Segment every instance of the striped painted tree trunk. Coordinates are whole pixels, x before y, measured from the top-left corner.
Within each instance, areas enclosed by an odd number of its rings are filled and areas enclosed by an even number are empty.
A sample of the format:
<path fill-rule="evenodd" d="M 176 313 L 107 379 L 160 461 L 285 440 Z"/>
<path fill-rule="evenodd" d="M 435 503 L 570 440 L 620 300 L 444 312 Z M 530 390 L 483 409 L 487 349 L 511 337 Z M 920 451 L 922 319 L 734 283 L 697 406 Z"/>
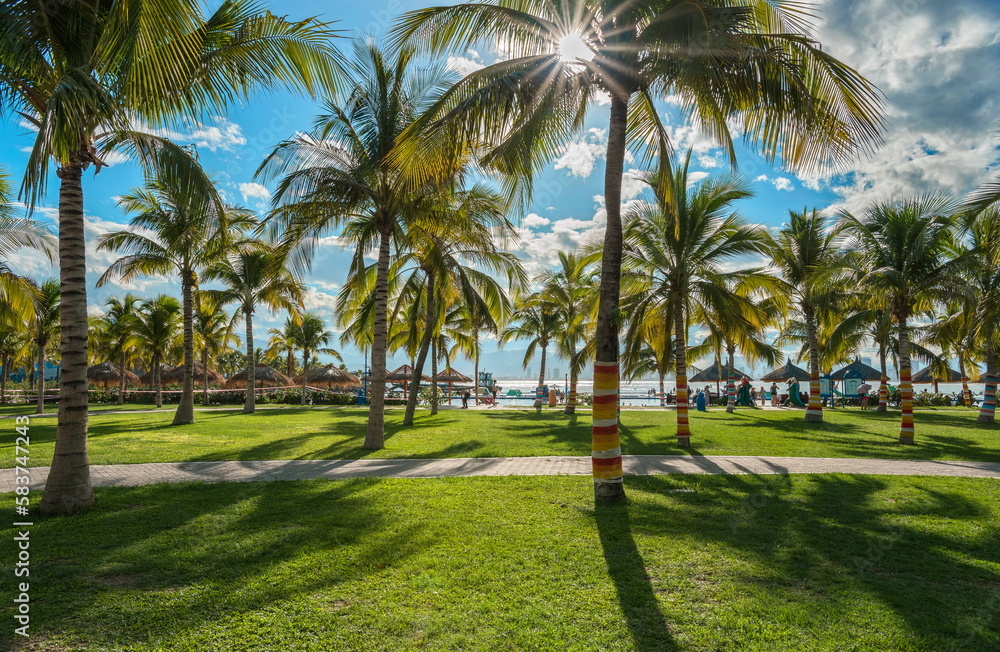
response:
<path fill-rule="evenodd" d="M 911 379 L 911 366 L 909 352 L 908 330 L 906 317 L 899 317 L 899 365 L 900 387 L 902 414 L 901 419 L 899 442 L 903 444 L 913 444 L 915 432 L 913 414 L 913 393 Z"/>
<path fill-rule="evenodd" d="M 680 447 L 690 447 L 690 439 L 691 435 L 689 421 L 688 388 L 686 371 L 686 330 L 682 311 L 679 307 L 674 315 L 676 347 L 675 364 L 677 383 L 677 426 L 676 430 L 677 442 Z"/>
<path fill-rule="evenodd" d="M 996 394 L 998 375 L 996 367 L 995 353 L 991 351 L 987 351 L 986 360 L 986 379 L 985 393 L 978 418 L 978 423 L 993 423 L 995 418 L 996 398 Z"/>
<path fill-rule="evenodd" d="M 887 384 L 888 380 L 887 372 L 886 355 L 885 347 L 884 343 L 880 343 L 879 349 L 881 378 L 878 392 L 879 402 L 876 412 L 887 412 L 888 396 L 888 388 Z"/>
<path fill-rule="evenodd" d="M 822 404 L 820 398 L 820 377 L 819 354 L 816 329 L 815 316 L 811 309 L 805 311 L 810 357 L 810 374 L 809 401 L 805 416 L 805 422 L 821 422 L 823 418 Z"/>
<path fill-rule="evenodd" d="M 664 374 L 659 374 L 659 391 L 660 407 L 662 408 L 666 407 L 666 398 L 664 382 Z"/>
<path fill-rule="evenodd" d="M 965 363 L 963 357 L 959 355 L 959 363 L 962 386 L 962 392 L 963 402 L 966 407 L 970 407 L 972 403 L 971 393 L 968 384 L 968 376 L 967 378 Z"/>
<path fill-rule="evenodd" d="M 735 374 L 734 365 L 734 353 L 731 347 L 728 351 L 727 366 L 727 405 L 726 412 L 731 413 L 735 412 L 736 402 Z"/>
<path fill-rule="evenodd" d="M 621 501 L 625 496 L 617 412 L 619 388 L 619 318 L 622 245 L 621 193 L 626 145 L 627 116 L 629 96 L 625 93 L 612 93 L 605 170 L 605 199 L 607 218 L 601 264 L 600 288 L 595 336 L 594 393 L 592 436 L 592 460 L 595 502 Z"/>

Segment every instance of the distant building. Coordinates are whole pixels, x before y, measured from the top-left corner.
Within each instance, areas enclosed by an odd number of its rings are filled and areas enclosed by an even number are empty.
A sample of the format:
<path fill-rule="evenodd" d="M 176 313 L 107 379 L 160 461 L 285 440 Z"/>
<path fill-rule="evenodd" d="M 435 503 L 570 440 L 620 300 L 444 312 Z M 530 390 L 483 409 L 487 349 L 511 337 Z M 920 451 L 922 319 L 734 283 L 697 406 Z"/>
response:
<path fill-rule="evenodd" d="M 871 357 L 861 357 L 860 360 L 863 364 L 865 364 L 869 366 L 873 366 L 873 362 Z"/>

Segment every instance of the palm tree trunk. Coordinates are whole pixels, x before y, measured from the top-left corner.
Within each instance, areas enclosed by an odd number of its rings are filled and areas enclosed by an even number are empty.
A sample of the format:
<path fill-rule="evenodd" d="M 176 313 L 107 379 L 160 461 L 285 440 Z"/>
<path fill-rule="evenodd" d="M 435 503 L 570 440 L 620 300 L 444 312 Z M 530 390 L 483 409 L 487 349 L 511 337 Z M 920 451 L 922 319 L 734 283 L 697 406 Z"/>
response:
<path fill-rule="evenodd" d="M 607 218 L 602 259 L 600 290 L 595 340 L 594 385 L 592 438 L 592 461 L 595 501 L 606 502 L 621 500 L 625 497 L 623 482 L 621 448 L 618 423 L 619 379 L 619 311 L 622 246 L 621 191 L 626 144 L 625 140 L 627 121 L 628 95 L 612 94 L 608 142 L 606 155 L 605 192 Z"/>
<path fill-rule="evenodd" d="M 811 308 L 806 307 L 803 311 L 806 322 L 808 342 L 810 357 L 810 376 L 809 401 L 805 416 L 805 422 L 823 422 L 822 404 L 820 398 L 820 377 L 819 350 L 817 339 L 815 316 Z"/>
<path fill-rule="evenodd" d="M 123 405 L 123 398 L 126 387 L 125 369 L 126 357 L 124 350 L 120 354 L 120 368 L 119 391 L 117 402 L 118 405 Z"/>
<path fill-rule="evenodd" d="M 208 347 L 204 345 L 201 354 L 201 359 L 203 366 L 203 406 L 207 406 L 209 403 L 208 380 L 208 370 L 207 366 L 208 356 Z"/>
<path fill-rule="evenodd" d="M 899 371 L 902 414 L 900 430 L 899 442 L 903 444 L 913 444 L 915 433 L 913 415 L 913 394 L 911 380 L 911 368 L 909 350 L 907 318 L 901 315 L 898 319 L 899 335 Z"/>
<path fill-rule="evenodd" d="M 474 361 L 474 389 L 473 393 L 474 397 L 474 405 L 479 406 L 479 395 L 478 391 L 479 387 L 479 356 L 477 351 L 473 351 Z M 477 332 L 474 344 L 478 345 L 478 334 Z M 475 349 L 479 349 L 477 345 Z"/>
<path fill-rule="evenodd" d="M 243 413 L 247 414 L 255 412 L 255 363 L 252 320 L 252 310 L 248 307 L 244 307 L 244 313 L 246 332 L 246 352 L 247 357 L 246 366 L 246 395 Z"/>
<path fill-rule="evenodd" d="M 665 374 L 659 373 L 659 392 L 660 406 L 661 408 L 666 407 L 666 403 L 665 388 L 664 382 Z"/>
<path fill-rule="evenodd" d="M 303 366 L 301 400 L 300 404 L 304 406 L 306 403 L 306 391 L 307 383 L 306 372 L 308 368 L 308 362 L 309 358 L 308 351 L 304 349 L 303 352 Z"/>
<path fill-rule="evenodd" d="M 961 380 L 963 389 L 962 390 L 963 403 L 968 407 L 971 406 L 971 395 L 968 384 L 968 378 L 966 372 L 965 360 L 963 356 L 959 354 L 958 358 Z"/>
<path fill-rule="evenodd" d="M 986 381 L 984 397 L 977 421 L 979 423 L 993 423 L 995 415 L 997 382 L 996 353 L 994 348 L 988 346 L 986 352 L 985 358 L 986 370 Z"/>
<path fill-rule="evenodd" d="M 44 393 L 45 389 L 44 368 L 45 359 L 44 346 L 44 342 L 38 342 L 37 364 L 39 369 L 37 386 L 38 390 L 36 410 L 37 414 L 44 414 Z"/>
<path fill-rule="evenodd" d="M 294 349 L 290 348 L 286 350 L 286 373 L 290 378 L 294 376 Z M 305 373 L 305 367 L 302 372 Z"/>
<path fill-rule="evenodd" d="M 575 344 L 571 350 L 569 376 L 570 374 L 570 384 L 566 399 L 564 414 L 575 414 L 575 410 L 577 405 L 577 387 L 578 383 L 577 362 L 577 352 Z"/>
<path fill-rule="evenodd" d="M 543 342 L 541 349 L 540 369 L 539 380 L 536 389 L 536 395 L 534 403 L 534 408 L 540 408 L 548 397 L 544 395 L 545 366 L 547 361 L 547 342 Z"/>
<path fill-rule="evenodd" d="M 375 289 L 375 309 L 372 348 L 372 376 L 369 417 L 364 445 L 365 449 L 380 449 L 384 447 L 384 410 L 387 345 L 387 330 L 388 272 L 390 257 L 391 232 L 387 228 L 381 234 Z"/>
<path fill-rule="evenodd" d="M 675 363 L 677 394 L 677 421 L 676 432 L 678 445 L 682 447 L 690 447 L 690 437 L 688 393 L 686 362 L 686 328 L 682 309 L 678 307 L 674 315 L 675 341 L 676 350 L 675 357 Z M 678 301 L 675 305 L 680 306 L 682 302 Z"/>
<path fill-rule="evenodd" d="M 726 413 L 732 413 L 735 411 L 736 400 L 734 360 L 734 351 L 732 347 L 727 347 L 728 358 L 727 359 L 727 404 Z"/>
<path fill-rule="evenodd" d="M 162 408 L 162 357 L 159 355 L 155 355 L 154 360 L 153 379 L 156 392 L 155 397 L 156 408 Z"/>
<path fill-rule="evenodd" d="M 190 270 L 184 270 L 182 274 L 183 332 L 183 362 L 184 368 L 182 386 L 182 394 L 173 420 L 172 425 L 184 425 L 194 423 L 194 406 L 193 383 L 194 379 L 193 304 L 194 281 L 193 274 Z"/>
<path fill-rule="evenodd" d="M 94 501 L 90 478 L 87 448 L 88 412 L 88 337 L 85 244 L 82 183 L 83 164 L 72 164 L 57 171 L 61 180 L 59 203 L 59 255 L 61 288 L 60 333 L 61 374 L 57 429 L 54 454 L 40 505 L 41 512 L 47 514 L 67 514 L 92 506 Z"/>
<path fill-rule="evenodd" d="M 9 358 L 6 356 L 2 356 L 2 368 L 0 368 L 0 405 L 6 404 L 6 389 L 9 366 Z"/>
<path fill-rule="evenodd" d="M 435 377 L 438 375 L 437 368 L 437 361 L 438 355 L 436 338 L 432 338 L 431 345 L 431 406 L 430 413 L 432 416 L 438 414 L 438 383 Z"/>
<path fill-rule="evenodd" d="M 412 425 L 417 402 L 423 367 L 430 349 L 432 337 L 432 325 L 435 320 L 436 309 L 435 304 L 435 278 L 433 273 L 427 273 L 427 289 L 425 320 L 425 330 L 422 336 L 417 358 L 413 365 L 413 373 L 412 380 L 409 384 L 409 390 L 403 423 L 404 426 Z"/>
<path fill-rule="evenodd" d="M 880 342 L 879 346 L 880 368 L 881 376 L 878 394 L 879 398 L 879 402 L 876 412 L 887 412 L 888 392 L 887 382 L 888 380 L 887 372 L 886 351 L 885 342 Z"/>

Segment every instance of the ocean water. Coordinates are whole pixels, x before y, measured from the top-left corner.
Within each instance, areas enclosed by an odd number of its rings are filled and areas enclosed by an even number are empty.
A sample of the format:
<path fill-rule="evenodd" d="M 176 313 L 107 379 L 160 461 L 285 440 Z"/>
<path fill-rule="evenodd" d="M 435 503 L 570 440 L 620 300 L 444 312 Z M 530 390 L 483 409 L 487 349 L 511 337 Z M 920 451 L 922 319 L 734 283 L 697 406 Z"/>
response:
<path fill-rule="evenodd" d="M 495 381 L 502 387 L 500 394 L 500 404 L 515 405 L 529 405 L 533 402 L 537 380 L 509 379 L 499 379 Z M 643 380 L 624 384 L 620 390 L 622 406 L 659 406 L 659 398 L 648 394 L 649 390 L 659 391 L 659 381 Z M 939 392 L 953 395 L 962 391 L 962 383 L 939 383 Z M 578 393 L 591 393 L 593 389 L 593 381 L 581 379 L 578 383 Z M 981 397 L 984 391 L 984 383 L 969 383 L 970 389 L 974 395 Z M 546 380 L 546 385 L 566 391 L 566 382 L 561 379 L 557 381 Z M 933 392 L 933 384 L 919 384 L 914 386 L 914 393 L 924 391 Z M 522 397 L 511 397 L 505 395 L 509 389 L 521 390 Z M 764 385 L 766 391 L 771 383 L 756 381 L 750 384 L 758 390 Z M 675 383 L 665 380 L 664 387 L 667 392 L 676 391 Z M 692 390 L 702 389 L 706 383 L 696 383 L 691 386 Z M 719 388 L 725 395 L 725 383 L 720 383 Z M 711 389 L 714 393 L 716 389 L 715 383 L 708 383 Z M 784 383 L 779 383 L 779 388 L 783 388 Z M 897 385 L 894 381 L 889 385 Z M 872 383 L 876 388 L 878 384 Z"/>

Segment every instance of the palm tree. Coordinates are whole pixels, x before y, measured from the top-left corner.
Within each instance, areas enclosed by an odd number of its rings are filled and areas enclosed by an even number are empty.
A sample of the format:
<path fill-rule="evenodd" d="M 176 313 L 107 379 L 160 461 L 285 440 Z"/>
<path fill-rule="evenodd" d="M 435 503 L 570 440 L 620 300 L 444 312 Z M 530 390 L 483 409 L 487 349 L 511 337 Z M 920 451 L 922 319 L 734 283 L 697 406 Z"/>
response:
<path fill-rule="evenodd" d="M 0 103 L 12 114 L 18 114 L 38 128 L 21 191 L 33 207 L 44 192 L 49 165 L 54 161 L 59 179 L 60 276 L 62 292 L 60 413 L 54 457 L 40 506 L 44 513 L 70 513 L 93 503 L 86 452 L 87 414 L 87 311 L 82 174 L 87 167 L 104 168 L 106 150 L 117 149 L 136 154 L 145 165 L 163 170 L 190 158 L 187 153 L 167 140 L 133 130 L 138 121 L 160 126 L 182 117 L 196 118 L 247 100 L 255 90 L 291 87 L 314 93 L 333 87 L 338 76 L 330 42 L 334 35 L 328 26 L 311 19 L 292 22 L 263 10 L 249 0 L 223 2 L 212 15 L 205 15 L 201 4 L 177 0 L 153 0 L 139 4 L 115 2 L 74 2 L 53 4 L 39 0 L 11 0 L 0 4 Z"/>
<path fill-rule="evenodd" d="M 338 351 L 327 346 L 333 336 L 332 332 L 325 330 L 325 324 L 319 316 L 313 313 L 305 312 L 298 323 L 294 323 L 290 333 L 291 343 L 302 352 L 303 366 L 303 375 L 301 399 L 301 404 L 305 405 L 307 381 L 306 374 L 309 368 L 310 358 L 316 354 L 324 354 L 333 356 L 342 364 L 343 360 Z"/>
<path fill-rule="evenodd" d="M 948 259 L 947 254 L 954 243 L 955 233 L 954 202 L 947 197 L 927 195 L 908 199 L 880 202 L 869 207 L 859 217 L 845 211 L 840 221 L 852 237 L 848 248 L 858 254 L 861 285 L 870 286 L 876 292 L 885 296 L 889 309 L 898 329 L 898 354 L 902 413 L 899 442 L 903 444 L 914 444 L 909 328 L 908 320 L 913 314 L 929 309 L 935 302 L 953 298 L 955 289 L 951 281 L 968 261 L 963 257 Z"/>
<path fill-rule="evenodd" d="M 997 325 L 1000 320 L 1000 187 L 994 187 L 993 203 L 972 213 L 967 220 L 966 228 L 970 237 L 971 252 L 969 268 L 963 277 L 969 284 L 975 307 L 971 337 L 981 351 L 986 371 L 986 387 L 978 419 L 978 423 L 992 423 L 995 418 L 998 366 L 1000 359 L 1000 329 Z M 989 187 L 980 194 L 988 194 Z"/>
<path fill-rule="evenodd" d="M 557 348 L 561 356 L 569 361 L 569 385 L 564 414 L 574 414 L 577 403 L 577 388 L 579 375 L 589 357 L 590 349 L 579 347 L 589 333 L 592 325 L 590 317 L 596 305 L 597 294 L 592 290 L 598 277 L 592 265 L 593 257 L 558 251 L 559 265 L 556 270 L 546 273 L 541 280 L 541 285 L 548 299 L 556 308 L 563 326 L 556 339 Z"/>
<path fill-rule="evenodd" d="M 745 276 L 734 280 L 734 285 L 728 288 L 731 294 L 723 304 L 726 309 L 724 313 L 714 312 L 718 304 L 698 304 L 692 316 L 694 321 L 707 327 L 708 333 L 703 344 L 705 348 L 715 350 L 718 359 L 721 352 L 726 352 L 727 384 L 727 413 L 735 413 L 736 403 L 735 370 L 735 354 L 738 349 L 750 365 L 761 361 L 772 366 L 782 358 L 782 353 L 774 346 L 765 341 L 764 334 L 766 329 L 775 325 L 782 311 L 781 306 L 770 297 L 752 296 L 764 288 L 774 291 L 779 281 L 760 268 L 745 271 Z M 697 359 L 699 351 L 693 347 L 688 353 Z"/>
<path fill-rule="evenodd" d="M 225 286 L 223 290 L 203 290 L 203 294 L 216 306 L 220 307 L 232 303 L 238 304 L 233 316 L 233 323 L 243 320 L 245 327 L 247 393 L 243 413 L 255 412 L 255 365 L 253 327 L 253 315 L 259 305 L 264 305 L 272 311 L 285 310 L 292 312 L 301 306 L 304 294 L 304 285 L 285 265 L 285 258 L 268 243 L 258 243 L 254 247 L 243 250 L 209 266 L 203 276 L 205 280 L 217 280 Z"/>
<path fill-rule="evenodd" d="M 789 211 L 789 222 L 781 228 L 769 252 L 774 266 L 782 280 L 781 293 L 797 313 L 805 327 L 805 335 L 809 353 L 810 397 L 805 416 L 807 422 L 823 421 L 822 404 L 820 398 L 820 349 L 817 336 L 819 314 L 837 303 L 839 286 L 833 282 L 845 268 L 846 263 L 840 253 L 843 227 L 815 210 Z"/>
<path fill-rule="evenodd" d="M 224 255 L 232 244 L 241 237 L 243 229 L 256 225 L 256 218 L 248 211 L 225 206 L 215 189 L 211 186 L 208 193 L 200 194 L 201 189 L 188 184 L 185 176 L 163 174 L 149 181 L 144 188 L 134 189 L 119 200 L 117 204 L 127 212 L 136 214 L 130 221 L 131 229 L 109 233 L 100 237 L 97 249 L 121 252 L 127 254 L 113 263 L 97 282 L 98 288 L 113 278 L 128 281 L 140 275 L 178 273 L 181 282 L 183 313 L 183 362 L 184 370 L 181 396 L 173 421 L 173 426 L 194 423 L 194 307 L 198 273 Z"/>
<path fill-rule="evenodd" d="M 527 340 L 528 342 L 521 366 L 526 369 L 534 357 L 536 350 L 540 350 L 540 367 L 534 407 L 539 408 L 543 405 L 543 391 L 548 347 L 564 326 L 558 308 L 544 293 L 538 292 L 523 299 L 517 304 L 509 324 L 501 334 L 498 342 L 502 345 L 513 340 Z"/>
<path fill-rule="evenodd" d="M 416 68 L 412 48 L 403 48 L 389 55 L 371 41 L 357 40 L 349 88 L 325 104 L 327 113 L 317 118 L 312 134 L 302 134 L 280 144 L 260 168 L 266 178 L 284 174 L 274 197 L 279 207 L 270 218 L 277 231 L 283 232 L 283 245 L 290 250 L 294 269 L 303 271 L 311 265 L 312 254 L 318 238 L 333 228 L 345 226 L 342 238 L 355 247 L 355 268 L 363 267 L 363 253 L 373 248 L 378 251 L 374 287 L 374 316 L 372 342 L 372 378 L 369 417 L 364 447 L 371 450 L 384 447 L 384 401 L 388 332 L 387 317 L 390 250 L 395 241 L 398 247 L 411 206 L 423 194 L 404 182 L 396 159 L 402 133 L 442 91 L 449 77 L 442 61 Z"/>
<path fill-rule="evenodd" d="M 44 414 L 44 404 L 46 347 L 52 337 L 58 335 L 60 307 L 60 291 L 59 282 L 54 279 L 50 279 L 39 285 L 36 293 L 34 318 L 31 323 L 32 338 L 36 353 L 36 357 L 38 388 L 36 414 Z"/>
<path fill-rule="evenodd" d="M 10 311 L 8 305 L 0 302 L 0 405 L 6 404 L 6 388 L 12 367 L 25 363 L 30 364 L 30 350 L 31 340 L 18 316 Z"/>
<path fill-rule="evenodd" d="M 632 319 L 645 320 L 654 315 L 669 315 L 674 325 L 674 362 L 677 390 L 677 437 L 679 446 L 689 447 L 691 434 L 688 419 L 687 357 L 688 322 L 693 315 L 716 314 L 740 315 L 746 302 L 730 289 L 742 284 L 753 287 L 756 270 L 724 272 L 724 267 L 733 257 L 764 252 L 770 240 L 765 230 L 746 223 L 730 206 L 735 202 L 753 195 L 746 181 L 731 175 L 694 184 L 689 183 L 690 151 L 682 166 L 672 168 L 669 158 L 661 159 L 661 168 L 642 177 L 653 190 L 657 202 L 636 207 L 626 216 L 624 265 L 631 277 L 629 290 L 633 297 L 627 304 Z M 609 428 L 614 424 L 616 401 L 599 404 L 595 377 L 594 423 Z M 620 451 L 611 448 L 612 458 L 620 465 Z M 617 440 L 603 440 L 600 450 Z"/>
<path fill-rule="evenodd" d="M 401 282 L 395 312 L 399 312 L 404 302 L 412 304 L 409 314 L 411 330 L 415 333 L 422 323 L 423 329 L 415 361 L 403 425 L 411 425 L 414 417 L 423 369 L 428 353 L 432 353 L 432 368 L 437 360 L 432 348 L 445 352 L 446 347 L 433 347 L 433 338 L 440 335 L 444 320 L 452 307 L 464 305 L 474 316 L 486 320 L 492 329 L 498 329 L 511 312 L 510 300 L 497 277 L 503 277 L 509 286 L 519 290 L 526 280 L 518 258 L 500 248 L 514 239 L 514 228 L 505 215 L 506 203 L 497 195 L 480 184 L 459 192 L 448 189 L 440 191 L 410 220 L 407 249 L 398 257 L 396 274 Z"/>
<path fill-rule="evenodd" d="M 595 393 L 615 397 L 618 392 L 619 285 L 622 256 L 621 190 L 626 149 L 630 145 L 663 158 L 672 148 L 655 103 L 668 96 L 679 98 L 687 114 L 696 116 L 704 131 L 714 137 L 736 161 L 728 119 L 739 121 L 749 142 L 758 142 L 769 160 L 781 155 L 787 167 L 806 169 L 845 159 L 880 142 L 881 101 L 877 92 L 863 77 L 822 50 L 811 36 L 811 7 L 760 0 L 746 0 L 738 4 L 722 0 L 577 0 L 532 2 L 499 0 L 427 8 L 406 13 L 391 33 L 396 41 L 413 42 L 432 54 L 464 49 L 483 39 L 496 39 L 510 55 L 466 77 L 446 94 L 424 121 L 434 128 L 431 139 L 462 143 L 471 138 L 485 144 L 484 164 L 520 178 L 529 178 L 550 160 L 571 135 L 582 128 L 590 101 L 601 95 L 611 98 L 604 194 L 607 211 L 596 334 Z M 624 493 L 617 465 L 595 461 L 595 499 L 620 499 Z M 616 423 L 593 426 L 594 450 L 602 450 L 598 438 L 618 449 Z M 434 168 L 425 158 L 411 156 L 415 166 Z"/>
<path fill-rule="evenodd" d="M 196 307 L 194 312 L 195 338 L 195 348 L 200 352 L 201 362 L 204 371 L 202 380 L 203 386 L 203 405 L 209 404 L 208 382 L 208 369 L 209 361 L 213 360 L 220 364 L 223 356 L 230 351 L 232 347 L 239 347 L 241 343 L 240 339 L 233 331 L 233 324 L 226 312 L 213 306 L 203 298 L 199 291 L 196 301 Z"/>
<path fill-rule="evenodd" d="M 163 407 L 161 367 L 168 358 L 170 351 L 175 345 L 181 322 L 182 307 L 175 297 L 162 294 L 154 298 L 145 301 L 139 306 L 135 332 L 141 343 L 141 347 L 150 363 L 153 374 L 153 384 L 156 391 L 155 402 L 157 408 Z"/>
<path fill-rule="evenodd" d="M 273 328 L 268 329 L 268 342 L 266 353 L 272 361 L 277 361 L 283 353 L 286 367 L 286 375 L 292 378 L 295 374 L 295 344 L 293 340 L 293 332 L 297 322 L 289 315 L 281 329 Z"/>
<path fill-rule="evenodd" d="M 109 357 L 114 357 L 118 359 L 120 368 L 124 370 L 130 368 L 141 342 L 136 334 L 139 316 L 140 298 L 130 293 L 126 293 L 122 299 L 111 297 L 105 303 L 107 310 L 103 319 L 107 336 Z M 122 406 L 126 383 L 126 379 L 124 373 L 120 377 L 117 403 Z"/>

